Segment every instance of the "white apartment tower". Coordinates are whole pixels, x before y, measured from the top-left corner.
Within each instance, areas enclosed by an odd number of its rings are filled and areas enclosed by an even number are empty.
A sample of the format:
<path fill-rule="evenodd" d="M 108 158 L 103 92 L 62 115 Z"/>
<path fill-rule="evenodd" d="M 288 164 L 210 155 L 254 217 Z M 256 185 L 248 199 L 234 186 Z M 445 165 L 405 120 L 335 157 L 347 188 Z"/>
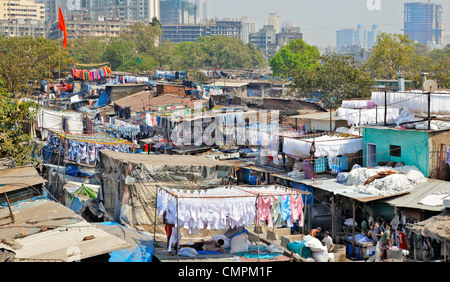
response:
<path fill-rule="evenodd" d="M 203 23 L 207 22 L 210 18 L 210 4 L 208 1 L 204 0 L 196 0 L 197 12 L 198 10 L 197 19 L 198 23 Z"/>
<path fill-rule="evenodd" d="M 274 28 L 276 33 L 279 33 L 280 31 L 279 17 L 277 13 L 269 13 L 269 17 L 265 19 L 265 25 L 272 25 Z"/>
<path fill-rule="evenodd" d="M 149 4 L 148 7 L 149 11 L 148 9 L 149 20 L 150 20 L 155 17 L 158 19 L 160 19 L 160 0 L 148 0 Z"/>
<path fill-rule="evenodd" d="M 241 39 L 244 43 L 248 43 L 249 41 L 249 35 L 252 33 L 256 33 L 257 31 L 257 24 L 258 23 L 249 21 L 249 17 L 248 16 L 244 16 L 241 18 L 242 26 L 241 35 Z"/>

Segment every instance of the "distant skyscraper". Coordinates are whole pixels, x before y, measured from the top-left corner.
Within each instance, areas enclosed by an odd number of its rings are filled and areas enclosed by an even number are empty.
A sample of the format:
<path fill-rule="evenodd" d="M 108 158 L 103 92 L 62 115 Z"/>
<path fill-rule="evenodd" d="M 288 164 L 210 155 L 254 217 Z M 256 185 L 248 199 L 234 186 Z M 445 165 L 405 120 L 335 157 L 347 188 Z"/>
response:
<path fill-rule="evenodd" d="M 429 1 L 428 3 L 417 2 L 404 4 L 404 35 L 409 35 L 410 39 L 424 44 L 441 45 L 443 42 L 442 31 L 443 33 L 442 19 L 441 17 L 443 12 L 442 5 L 438 4 L 434 4 Z"/>
<path fill-rule="evenodd" d="M 370 49 L 377 44 L 377 39 L 378 37 L 382 32 L 378 26 L 379 25 L 373 25 L 372 28 L 372 30 L 368 32 L 368 49 Z"/>
<path fill-rule="evenodd" d="M 155 17 L 158 19 L 160 19 L 160 0 L 148 0 L 149 5 L 148 9 L 149 8 L 148 12 L 149 18 L 150 20 Z"/>
<path fill-rule="evenodd" d="M 150 21 L 154 17 L 160 18 L 159 0 L 67 0 L 59 0 L 62 1 L 67 1 L 67 9 L 72 10 L 69 6 L 70 2 L 76 3 L 79 2 L 81 7 L 81 11 L 83 15 L 88 15 L 94 20 L 100 17 L 110 17 L 133 20 L 140 21 Z M 57 0 L 49 0 L 52 1 L 59 1 Z"/>
<path fill-rule="evenodd" d="M 245 43 L 248 43 L 249 41 L 249 36 L 252 32 L 253 33 L 257 32 L 257 24 L 258 23 L 249 21 L 249 17 L 248 16 L 244 16 L 241 18 L 242 26 L 242 36 L 241 40 Z"/>
<path fill-rule="evenodd" d="M 203 23 L 208 21 L 210 18 L 210 4 L 208 1 L 204 0 L 196 0 L 197 9 L 198 13 L 197 12 L 198 21 L 199 23 Z"/>
<path fill-rule="evenodd" d="M 336 49 L 342 52 L 344 47 L 349 47 L 355 45 L 359 45 L 359 47 L 366 50 L 370 50 L 376 44 L 378 35 L 382 32 L 377 25 L 373 25 L 371 30 L 370 30 L 362 25 L 358 25 L 356 29 L 349 29 L 347 28 L 336 31 Z"/>
<path fill-rule="evenodd" d="M 197 13 L 198 11 L 195 4 L 188 1 L 182 0 L 166 0 L 160 2 L 160 21 L 163 25 L 166 24 L 194 24 L 198 22 L 198 17 Z"/>
<path fill-rule="evenodd" d="M 336 31 L 336 48 L 338 51 L 342 51 L 343 47 L 348 46 L 352 46 L 356 43 L 355 36 L 356 34 L 354 29 L 349 29 L 345 28 L 340 30 Z"/>
<path fill-rule="evenodd" d="M 275 31 L 275 33 L 279 33 L 280 31 L 279 17 L 277 13 L 269 13 L 269 17 L 265 19 L 265 25 L 272 25 Z"/>

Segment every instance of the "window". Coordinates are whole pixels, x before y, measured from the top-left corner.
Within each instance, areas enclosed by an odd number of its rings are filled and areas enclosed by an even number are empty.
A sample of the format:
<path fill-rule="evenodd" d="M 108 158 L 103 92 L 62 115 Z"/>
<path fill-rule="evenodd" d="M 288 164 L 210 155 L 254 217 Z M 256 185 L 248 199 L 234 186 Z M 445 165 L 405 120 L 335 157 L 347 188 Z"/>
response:
<path fill-rule="evenodd" d="M 401 146 L 390 145 L 390 156 L 399 157 L 401 157 Z"/>

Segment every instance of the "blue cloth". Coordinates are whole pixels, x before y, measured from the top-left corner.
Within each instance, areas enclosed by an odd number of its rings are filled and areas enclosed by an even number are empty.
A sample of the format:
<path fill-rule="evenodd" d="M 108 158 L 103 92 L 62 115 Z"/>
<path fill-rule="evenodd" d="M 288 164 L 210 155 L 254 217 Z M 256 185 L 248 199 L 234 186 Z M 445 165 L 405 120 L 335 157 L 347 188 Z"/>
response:
<path fill-rule="evenodd" d="M 290 198 L 291 197 L 287 196 L 286 197 L 284 200 L 282 196 L 281 199 L 280 211 L 281 215 L 281 221 L 287 221 L 287 226 L 290 227 L 291 227 L 290 214 L 291 216 Z"/>
<path fill-rule="evenodd" d="M 222 254 L 222 252 L 210 251 L 197 251 L 196 250 L 197 254 L 202 255 L 217 254 Z"/>
<path fill-rule="evenodd" d="M 340 157 L 339 160 L 339 168 L 342 170 L 347 170 L 348 168 L 348 157 Z"/>
<path fill-rule="evenodd" d="M 368 237 L 364 235 L 359 233 L 360 234 L 355 234 L 355 241 L 360 242 L 372 242 L 373 240 L 368 238 Z M 354 238 L 351 236 L 350 236 L 346 239 L 351 240 Z"/>
<path fill-rule="evenodd" d="M 249 252 L 243 252 L 233 253 L 236 255 L 241 256 L 247 258 L 255 258 L 266 259 L 276 257 L 281 255 L 283 254 L 275 253 L 266 253 L 267 249 L 265 246 L 260 246 L 259 248 L 260 252 L 263 251 L 264 251 L 264 253 L 260 253 L 258 257 L 257 249 L 258 251 L 258 246 L 255 247 L 251 246 L 253 247 L 249 247 Z"/>
<path fill-rule="evenodd" d="M 314 172 L 318 173 L 322 172 L 326 172 L 327 170 L 327 163 L 326 158 L 319 158 L 314 160 Z"/>

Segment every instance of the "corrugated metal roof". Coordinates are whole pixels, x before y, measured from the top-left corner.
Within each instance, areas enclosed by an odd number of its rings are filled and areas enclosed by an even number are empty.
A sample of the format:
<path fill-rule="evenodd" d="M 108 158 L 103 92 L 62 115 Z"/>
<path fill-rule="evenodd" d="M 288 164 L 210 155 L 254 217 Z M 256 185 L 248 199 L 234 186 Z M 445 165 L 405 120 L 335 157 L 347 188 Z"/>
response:
<path fill-rule="evenodd" d="M 131 95 L 115 101 L 110 105 L 116 104 L 122 107 L 131 107 L 131 110 L 135 112 L 139 112 L 150 109 L 155 111 L 158 110 L 158 106 L 175 105 L 184 105 L 187 107 L 193 107 L 195 102 L 207 103 L 205 100 L 192 100 L 191 98 L 176 96 L 178 95 L 167 94 L 153 97 L 153 92 L 149 91 L 143 91 L 138 93 Z"/>
<path fill-rule="evenodd" d="M 302 176 L 300 177 L 291 177 L 286 174 L 274 174 L 274 176 L 280 177 L 286 179 L 323 190 L 330 192 L 336 195 L 341 195 L 362 202 L 368 202 L 407 194 L 408 192 L 404 192 L 392 195 L 378 195 L 363 193 L 353 188 L 344 184 L 337 182 L 335 175 L 325 174 L 318 174 L 316 179 L 307 179 Z"/>
<path fill-rule="evenodd" d="M 28 187 L 45 183 L 47 181 L 42 178 L 34 167 L 28 166 L 18 167 L 0 170 L 0 193 L 2 193 L 17 190 Z"/>
<path fill-rule="evenodd" d="M 428 179 L 426 182 L 418 184 L 417 186 L 410 190 L 409 194 L 401 197 L 397 197 L 392 199 L 385 200 L 385 202 L 393 206 L 400 207 L 417 209 L 433 211 L 441 211 L 445 209 L 444 205 L 436 206 L 431 206 L 420 204 L 418 203 L 427 196 L 439 192 L 450 192 L 450 182 L 446 181 L 439 180 L 433 179 Z"/>
<path fill-rule="evenodd" d="M 23 246 L 20 250 L 16 250 L 16 260 L 58 260 L 67 262 L 80 260 L 111 252 L 122 249 L 129 248 L 129 244 L 122 240 L 85 221 L 82 221 L 71 225 L 60 227 L 49 231 L 41 232 L 15 241 Z"/>
<path fill-rule="evenodd" d="M 45 199 L 35 199 L 12 205 L 12 210 L 15 218 L 15 222 L 0 227 L 0 238 L 5 239 L 4 244 L 0 243 L 0 247 L 11 249 L 16 253 L 15 260 L 20 261 L 36 260 L 53 261 L 74 261 L 84 259 L 130 247 L 128 243 L 123 240 L 118 238 L 89 223 L 70 209 L 58 203 Z M 9 215 L 9 209 L 0 209 L 0 217 Z"/>

